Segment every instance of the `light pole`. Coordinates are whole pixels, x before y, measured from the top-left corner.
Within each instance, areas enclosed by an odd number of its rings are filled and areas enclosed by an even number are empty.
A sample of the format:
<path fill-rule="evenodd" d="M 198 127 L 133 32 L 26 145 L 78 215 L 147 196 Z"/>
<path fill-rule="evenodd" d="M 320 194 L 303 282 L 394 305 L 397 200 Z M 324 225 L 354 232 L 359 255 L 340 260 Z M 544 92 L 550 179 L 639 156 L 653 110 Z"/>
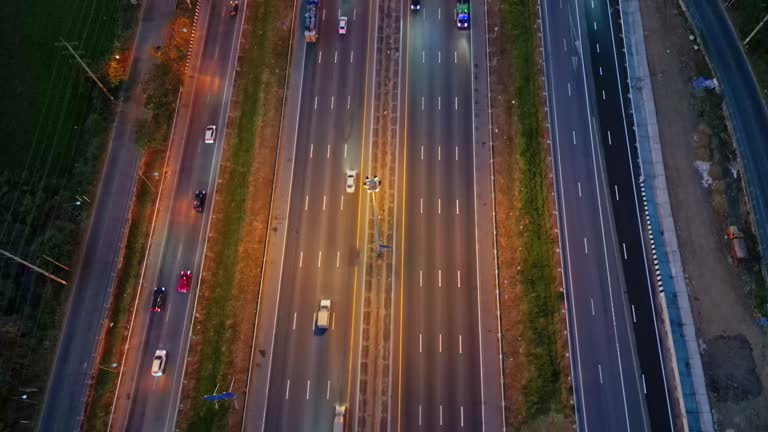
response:
<path fill-rule="evenodd" d="M 117 363 L 111 363 L 113 364 L 105 365 L 99 365 L 98 368 L 106 370 L 112 372 L 118 372 L 115 368 L 119 366 L 119 364 Z"/>
<path fill-rule="evenodd" d="M 376 206 L 375 193 L 379 191 L 381 183 L 380 179 L 374 175 L 373 178 L 365 177 L 365 185 L 367 192 L 372 193 L 373 213 L 375 231 L 376 251 L 376 255 L 379 259 L 383 254 L 383 248 L 391 248 L 391 246 L 382 244 L 381 242 L 377 208 Z"/>

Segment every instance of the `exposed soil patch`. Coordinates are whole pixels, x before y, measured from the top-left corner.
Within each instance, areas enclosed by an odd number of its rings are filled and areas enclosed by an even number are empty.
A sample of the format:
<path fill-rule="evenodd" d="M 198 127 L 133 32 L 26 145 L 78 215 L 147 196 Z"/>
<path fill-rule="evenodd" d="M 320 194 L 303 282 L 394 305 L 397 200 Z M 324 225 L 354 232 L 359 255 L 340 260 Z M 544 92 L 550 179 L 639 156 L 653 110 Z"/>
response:
<path fill-rule="evenodd" d="M 703 365 L 706 371 L 707 388 L 718 402 L 739 402 L 758 397 L 763 391 L 762 384 L 756 373 L 756 368 L 750 343 L 742 334 L 731 336 L 718 336 L 707 341 L 703 347 Z"/>
<path fill-rule="evenodd" d="M 642 0 L 640 6 L 643 20 L 649 68 L 657 112 L 657 117 L 672 211 L 694 319 L 704 358 L 704 370 L 717 426 L 721 430 L 768 431 L 768 398 L 763 390 L 768 379 L 768 340 L 755 324 L 754 311 L 754 281 L 750 279 L 751 262 L 739 268 L 730 261 L 727 241 L 723 238 L 726 227 L 733 222 L 744 227 L 745 215 L 740 181 L 734 181 L 732 160 L 736 158 L 720 113 L 719 97 L 710 91 L 695 93 L 690 83 L 695 76 L 710 74 L 700 52 L 694 50 L 685 16 L 675 0 Z M 696 160 L 709 163 L 706 174 L 712 182 L 708 187 L 704 185 L 705 175 L 697 169 Z"/>

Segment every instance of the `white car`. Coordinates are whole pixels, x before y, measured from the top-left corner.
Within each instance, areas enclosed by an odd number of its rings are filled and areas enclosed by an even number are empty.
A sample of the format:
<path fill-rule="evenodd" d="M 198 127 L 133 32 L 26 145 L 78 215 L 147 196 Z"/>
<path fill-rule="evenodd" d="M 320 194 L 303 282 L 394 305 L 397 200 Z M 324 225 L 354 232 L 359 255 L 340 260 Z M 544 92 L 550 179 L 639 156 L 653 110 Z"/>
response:
<path fill-rule="evenodd" d="M 167 350 L 157 350 L 153 358 L 152 365 L 152 376 L 159 377 L 163 375 L 165 371 Z"/>
<path fill-rule="evenodd" d="M 343 16 L 342 15 L 339 19 L 339 25 L 338 30 L 339 34 L 346 34 L 347 32 L 347 24 L 348 22 L 347 17 Z"/>
<path fill-rule="evenodd" d="M 210 125 L 206 128 L 205 135 L 205 143 L 214 143 L 216 135 L 216 126 L 212 125 Z"/>
<path fill-rule="evenodd" d="M 346 182 L 346 191 L 349 193 L 353 193 L 355 192 L 355 188 L 356 172 L 352 170 L 348 170 L 350 171 L 347 171 Z"/>

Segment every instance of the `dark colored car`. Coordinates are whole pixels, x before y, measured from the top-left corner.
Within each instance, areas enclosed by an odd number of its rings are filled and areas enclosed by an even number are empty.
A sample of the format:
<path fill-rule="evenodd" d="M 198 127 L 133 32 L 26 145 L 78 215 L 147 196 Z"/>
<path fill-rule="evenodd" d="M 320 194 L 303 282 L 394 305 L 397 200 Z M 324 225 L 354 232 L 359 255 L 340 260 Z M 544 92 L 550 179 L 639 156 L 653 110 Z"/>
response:
<path fill-rule="evenodd" d="M 191 284 L 192 279 L 192 275 L 191 271 L 187 270 L 180 273 L 179 281 L 177 287 L 177 291 L 182 293 L 186 293 L 189 289 Z"/>
<path fill-rule="evenodd" d="M 230 16 L 234 16 L 238 14 L 239 10 L 239 2 L 236 0 L 231 0 L 229 4 L 229 8 L 228 13 Z"/>
<path fill-rule="evenodd" d="M 421 0 L 411 0 L 411 2 L 410 6 L 411 10 L 416 11 L 420 10 L 421 4 Z"/>
<path fill-rule="evenodd" d="M 204 211 L 206 199 L 207 191 L 197 191 L 194 196 L 193 207 L 196 212 L 201 213 Z"/>
<path fill-rule="evenodd" d="M 166 290 L 164 287 L 158 287 L 154 289 L 152 304 L 150 310 L 156 312 L 160 312 L 165 302 Z"/>

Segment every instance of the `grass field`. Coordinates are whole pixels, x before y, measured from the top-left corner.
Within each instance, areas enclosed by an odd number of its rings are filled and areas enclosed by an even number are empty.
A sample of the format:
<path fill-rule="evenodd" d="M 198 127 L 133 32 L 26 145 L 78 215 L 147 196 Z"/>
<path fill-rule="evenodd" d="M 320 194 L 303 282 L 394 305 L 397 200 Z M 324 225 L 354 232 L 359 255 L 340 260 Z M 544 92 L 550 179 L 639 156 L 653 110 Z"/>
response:
<path fill-rule="evenodd" d="M 0 248 L 69 280 L 72 274 L 44 258 L 50 258 L 69 267 L 74 266 L 82 232 L 88 217 L 98 169 L 103 156 L 113 115 L 112 107 L 63 46 L 57 45 L 61 38 L 70 42 L 96 73 L 133 26 L 137 9 L 127 1 L 81 0 L 62 2 L 31 0 L 26 2 L 1 2 L 0 9 L 5 24 L 0 27 L 0 45 L 4 54 L 0 75 L 0 128 L 3 132 L 3 155 L 0 159 Z M 0 422 L 0 430 L 14 430 L 21 421 L 33 421 L 38 414 L 59 331 L 62 311 L 69 292 L 68 288 L 48 281 L 11 260 L 3 259 L 0 263 Z M 14 398 L 25 392 L 19 389 L 27 389 L 31 403 Z"/>

